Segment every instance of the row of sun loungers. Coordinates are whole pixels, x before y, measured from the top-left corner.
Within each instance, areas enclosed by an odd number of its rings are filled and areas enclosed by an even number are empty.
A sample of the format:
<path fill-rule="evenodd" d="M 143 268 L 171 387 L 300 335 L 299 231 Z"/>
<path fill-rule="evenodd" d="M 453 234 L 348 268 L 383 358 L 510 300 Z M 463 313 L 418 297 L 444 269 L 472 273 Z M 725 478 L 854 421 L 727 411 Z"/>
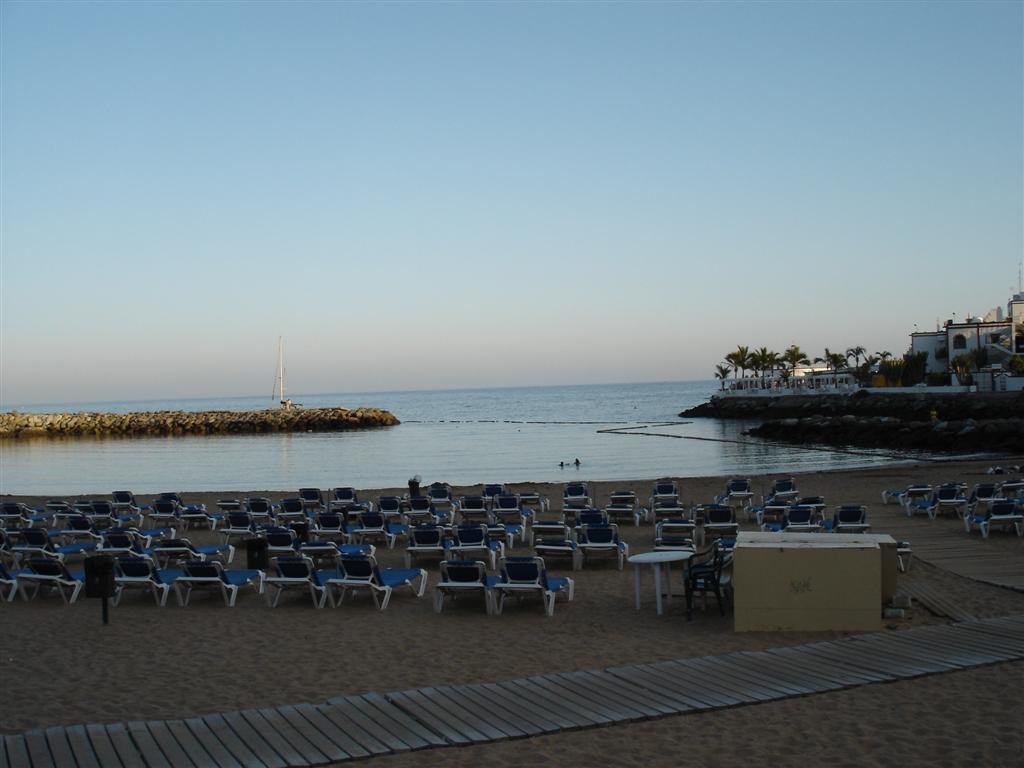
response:
<path fill-rule="evenodd" d="M 967 533 L 977 528 L 985 539 L 992 528 L 1001 528 L 1014 531 L 1018 536 L 1024 536 L 1024 480 L 1016 479 L 998 483 L 979 483 L 968 493 L 966 484 L 958 482 L 947 482 L 935 487 L 925 484 L 912 485 L 902 490 L 890 490 L 882 493 L 884 503 L 900 503 L 909 518 L 916 513 L 923 512 L 932 520 L 943 514 L 950 514 L 961 518 Z"/>
<path fill-rule="evenodd" d="M 380 568 L 372 556 L 359 555 L 342 558 L 335 569 L 317 569 L 310 557 L 275 557 L 270 573 L 248 569 L 227 569 L 217 560 L 185 562 L 178 568 L 159 568 L 151 560 L 125 556 L 116 560 L 114 605 L 119 605 L 127 589 L 140 589 L 150 592 L 158 606 L 165 606 L 172 588 L 180 606 L 187 607 L 194 591 L 213 591 L 221 596 L 228 607 L 234 607 L 240 590 L 249 587 L 257 594 L 265 595 L 270 607 L 276 607 L 284 592 L 297 590 L 309 594 L 316 608 L 340 606 L 349 593 L 368 591 L 379 611 L 387 608 L 394 590 L 407 586 L 416 597 L 423 597 L 427 584 L 427 572 L 423 569 Z M 500 614 L 507 599 L 521 600 L 533 596 L 540 597 L 547 615 L 553 615 L 555 596 L 562 593 L 572 601 L 575 587 L 572 579 L 548 575 L 543 558 L 537 557 L 509 557 L 501 559 L 497 575 L 488 575 L 485 563 L 478 560 L 446 560 L 441 562 L 441 578 L 435 589 L 435 610 L 440 612 L 446 600 L 473 594 L 483 598 L 486 612 Z M 66 606 L 78 600 L 85 584 L 85 573 L 69 570 L 64 563 L 51 558 L 35 557 L 26 561 L 24 569 L 11 572 L 0 562 L 0 597 L 12 602 L 19 593 L 26 601 L 43 590 L 57 591 Z"/>

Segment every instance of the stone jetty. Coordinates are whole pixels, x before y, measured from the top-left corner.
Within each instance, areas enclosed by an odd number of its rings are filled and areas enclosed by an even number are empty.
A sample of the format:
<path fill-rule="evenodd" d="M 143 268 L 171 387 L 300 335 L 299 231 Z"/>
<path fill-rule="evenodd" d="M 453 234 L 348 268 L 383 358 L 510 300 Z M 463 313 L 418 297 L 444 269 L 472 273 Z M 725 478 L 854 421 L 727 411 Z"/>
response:
<path fill-rule="evenodd" d="M 80 412 L 66 413 L 0 413 L 0 438 L 57 437 L 149 436 L 200 434 L 244 434 L 276 432 L 336 431 L 391 426 L 401 423 L 394 415 L 385 410 L 373 408 L 295 408 L 287 410 L 283 409 L 248 411 L 206 411 L 202 412 L 164 411 L 122 413 Z"/>
<path fill-rule="evenodd" d="M 1019 454 L 1024 451 L 1024 393 L 887 393 L 862 391 L 846 396 L 832 395 L 718 398 L 683 412 L 680 416 L 747 420 L 761 422 L 745 432 L 752 436 L 793 443 L 876 448 L 915 449 L 938 452 Z"/>

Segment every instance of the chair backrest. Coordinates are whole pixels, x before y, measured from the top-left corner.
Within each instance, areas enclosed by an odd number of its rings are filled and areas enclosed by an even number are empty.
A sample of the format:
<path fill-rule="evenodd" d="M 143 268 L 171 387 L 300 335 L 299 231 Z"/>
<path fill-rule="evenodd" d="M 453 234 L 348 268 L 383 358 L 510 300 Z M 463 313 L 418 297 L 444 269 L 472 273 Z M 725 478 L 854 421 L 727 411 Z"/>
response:
<path fill-rule="evenodd" d="M 865 522 L 866 516 L 866 507 L 859 505 L 841 505 L 836 511 L 836 521 L 841 524 L 861 524 Z"/>
<path fill-rule="evenodd" d="M 112 502 L 107 500 L 93 500 L 91 503 L 93 514 L 99 516 L 114 516 L 114 508 Z"/>
<path fill-rule="evenodd" d="M 67 580 L 73 579 L 66 567 L 61 561 L 52 558 L 40 557 L 33 557 L 28 559 L 27 564 L 27 569 L 31 572 L 41 576 L 51 577 L 55 577 Z"/>
<path fill-rule="evenodd" d="M 349 555 L 339 558 L 338 567 L 346 579 L 363 581 L 375 583 L 379 582 L 379 576 L 376 561 L 371 555 Z"/>
<path fill-rule="evenodd" d="M 740 479 L 734 478 L 729 481 L 727 485 L 727 493 L 732 494 L 737 494 L 750 493 L 751 491 L 749 479 Z"/>
<path fill-rule="evenodd" d="M 416 497 L 411 497 L 408 502 L 410 512 L 427 513 L 434 513 L 434 508 L 432 500 L 426 496 L 418 496 Z"/>
<path fill-rule="evenodd" d="M 316 488 L 299 488 L 299 498 L 305 502 L 319 504 L 323 504 L 323 498 L 320 489 Z"/>
<path fill-rule="evenodd" d="M 305 510 L 305 506 L 301 498 L 292 497 L 283 499 L 280 503 L 280 511 L 287 515 L 293 515 L 304 514 Z"/>
<path fill-rule="evenodd" d="M 343 531 L 344 524 L 344 520 L 342 516 L 336 513 L 322 512 L 317 514 L 317 527 L 323 530 L 336 531 Z"/>
<path fill-rule="evenodd" d="M 69 531 L 90 532 L 93 530 L 93 524 L 87 516 L 76 514 L 71 514 L 66 519 L 64 529 Z"/>
<path fill-rule="evenodd" d="M 823 496 L 807 496 L 799 499 L 796 503 L 796 505 L 818 507 L 823 507 L 825 503 Z"/>
<path fill-rule="evenodd" d="M 999 488 L 1001 495 L 1008 498 L 1018 497 L 1019 496 L 1024 495 L 1024 480 L 1009 480 L 1002 483 Z"/>
<path fill-rule="evenodd" d="M 483 512 L 487 512 L 487 504 L 486 499 L 482 496 L 463 496 L 460 500 L 460 508 L 462 512 L 471 512 L 476 511 Z"/>
<path fill-rule="evenodd" d="M 482 492 L 482 496 L 487 499 L 491 499 L 505 493 L 505 488 L 503 484 L 484 484 Z"/>
<path fill-rule="evenodd" d="M 481 524 L 465 524 L 460 525 L 453 529 L 453 533 L 456 540 L 459 545 L 467 545 L 482 544 L 487 541 L 488 537 L 487 525 Z"/>
<path fill-rule="evenodd" d="M 977 484 L 972 493 L 972 499 L 983 500 L 994 499 L 998 493 L 996 484 L 990 483 L 984 483 L 982 484 Z"/>
<path fill-rule="evenodd" d="M 358 515 L 359 522 L 362 528 L 367 529 L 383 529 L 385 525 L 385 519 L 383 515 L 378 512 L 363 512 Z"/>
<path fill-rule="evenodd" d="M 397 496 L 381 496 L 378 500 L 378 509 L 381 514 L 390 515 L 398 515 L 401 511 L 402 500 Z"/>
<path fill-rule="evenodd" d="M 221 580 L 226 578 L 223 572 L 223 566 L 217 561 L 200 561 L 196 560 L 184 562 L 181 566 L 186 576 L 194 578 L 215 578 Z"/>
<path fill-rule="evenodd" d="M 728 505 L 710 504 L 703 507 L 704 518 L 706 523 L 719 524 L 735 523 L 735 510 Z"/>
<path fill-rule="evenodd" d="M 216 503 L 218 509 L 226 514 L 241 511 L 242 507 L 241 501 L 237 499 L 219 499 Z"/>
<path fill-rule="evenodd" d="M 358 498 L 356 490 L 352 487 L 336 487 L 332 489 L 333 500 L 344 503 L 358 503 Z"/>
<path fill-rule="evenodd" d="M 997 500 L 990 504 L 988 512 L 989 516 L 1009 516 L 1020 512 L 1019 508 L 1014 500 Z"/>
<path fill-rule="evenodd" d="M 692 545 L 693 525 L 689 521 L 668 519 L 660 522 L 655 526 L 655 536 L 656 540 L 668 540 L 681 542 L 684 540 Z"/>
<path fill-rule="evenodd" d="M 128 578 L 154 578 L 155 565 L 147 558 L 127 556 L 120 556 L 115 561 L 115 573 Z"/>
<path fill-rule="evenodd" d="M 314 567 L 312 559 L 308 557 L 296 556 L 283 556 L 272 559 L 272 565 L 278 576 L 291 579 L 309 579 L 312 575 L 314 571 Z"/>
<path fill-rule="evenodd" d="M 493 501 L 494 509 L 504 511 L 521 511 L 521 502 L 518 494 L 503 493 L 494 497 Z"/>
<path fill-rule="evenodd" d="M 118 491 L 116 490 L 112 492 L 112 499 L 115 504 L 126 505 L 136 505 L 136 501 L 133 492 L 129 491 Z"/>
<path fill-rule="evenodd" d="M 796 488 L 795 482 L 793 478 L 779 478 L 774 481 L 772 491 L 773 494 L 783 493 L 784 494 L 795 492 Z"/>
<path fill-rule="evenodd" d="M 961 498 L 961 487 L 956 484 L 944 484 L 937 489 L 934 496 L 941 501 L 954 501 Z"/>
<path fill-rule="evenodd" d="M 578 530 L 584 543 L 597 544 L 610 544 L 618 542 L 618 530 L 617 525 L 609 523 L 581 525 Z"/>
<path fill-rule="evenodd" d="M 5 502 L 0 505 L 0 515 L 7 517 L 22 517 L 26 515 L 30 512 L 29 508 L 24 503 L 16 502 Z"/>
<path fill-rule="evenodd" d="M 248 512 L 242 511 L 232 511 L 227 513 L 226 518 L 228 527 L 236 530 L 251 529 L 255 526 L 252 515 Z"/>
<path fill-rule="evenodd" d="M 667 479 L 656 481 L 654 486 L 652 495 L 656 497 L 661 496 L 679 496 L 679 491 L 678 486 L 674 481 Z"/>
<path fill-rule="evenodd" d="M 254 497 L 245 499 L 245 507 L 251 514 L 260 515 L 268 515 L 272 510 L 272 504 L 269 499 L 262 497 Z"/>
<path fill-rule="evenodd" d="M 274 527 L 265 529 L 264 534 L 269 546 L 277 548 L 286 547 L 294 547 L 296 538 L 296 535 L 293 529 L 282 527 Z"/>
<path fill-rule="evenodd" d="M 607 515 L 603 511 L 591 508 L 586 508 L 579 511 L 576 519 L 578 525 L 599 525 L 608 522 Z"/>
<path fill-rule="evenodd" d="M 171 501 L 181 506 L 184 506 L 184 502 L 180 494 L 176 492 L 165 492 L 157 495 L 156 500 L 159 501 Z"/>
<path fill-rule="evenodd" d="M 131 534 L 124 532 L 114 532 L 108 531 L 103 534 L 103 548 L 108 549 L 132 549 L 135 544 L 135 537 Z"/>
<path fill-rule="evenodd" d="M 509 556 L 501 559 L 499 567 L 500 575 L 503 583 L 541 585 L 545 570 L 544 560 L 539 557 L 521 556 Z"/>
<path fill-rule="evenodd" d="M 441 561 L 440 566 L 440 577 L 442 582 L 450 582 L 468 584 L 484 583 L 486 573 L 486 565 L 480 561 L 464 561 Z"/>
<path fill-rule="evenodd" d="M 806 505 L 794 505 L 787 510 L 786 519 L 790 525 L 796 524 L 801 525 L 809 524 L 812 520 L 815 512 L 814 507 Z"/>
<path fill-rule="evenodd" d="M 452 488 L 446 483 L 435 482 L 430 485 L 427 490 L 427 496 L 434 501 L 450 501 L 452 497 Z"/>
<path fill-rule="evenodd" d="M 162 515 L 173 515 L 177 516 L 180 512 L 180 504 L 172 499 L 167 499 L 157 498 L 152 505 L 152 510 L 156 513 Z"/>
<path fill-rule="evenodd" d="M 414 527 L 409 530 L 409 541 L 411 546 L 426 547 L 440 546 L 443 538 L 443 529 L 434 524 L 425 524 Z"/>
<path fill-rule="evenodd" d="M 589 495 L 586 484 L 579 482 L 566 483 L 563 493 L 563 498 L 567 500 L 578 499 L 586 499 Z"/>
<path fill-rule="evenodd" d="M 45 529 L 32 527 L 19 529 L 16 532 L 22 541 L 28 546 L 38 548 L 52 549 L 52 545 L 50 535 Z"/>

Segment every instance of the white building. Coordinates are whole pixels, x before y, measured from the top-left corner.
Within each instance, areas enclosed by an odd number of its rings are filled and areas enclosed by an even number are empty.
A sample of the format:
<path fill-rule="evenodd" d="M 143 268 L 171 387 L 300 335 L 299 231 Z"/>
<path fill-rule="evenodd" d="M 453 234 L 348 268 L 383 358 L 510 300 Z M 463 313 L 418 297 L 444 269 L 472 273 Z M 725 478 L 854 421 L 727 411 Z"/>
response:
<path fill-rule="evenodd" d="M 1024 354 L 1024 293 L 1018 293 L 1009 300 L 1005 316 L 1001 308 L 997 308 L 986 314 L 984 318 L 970 316 L 962 322 L 947 320 L 943 327 L 930 332 L 911 332 L 911 353 L 924 353 L 928 355 L 927 370 L 931 372 L 948 372 L 950 360 L 962 354 L 970 354 L 979 349 L 987 350 L 990 365 L 1001 365 L 1014 354 Z"/>

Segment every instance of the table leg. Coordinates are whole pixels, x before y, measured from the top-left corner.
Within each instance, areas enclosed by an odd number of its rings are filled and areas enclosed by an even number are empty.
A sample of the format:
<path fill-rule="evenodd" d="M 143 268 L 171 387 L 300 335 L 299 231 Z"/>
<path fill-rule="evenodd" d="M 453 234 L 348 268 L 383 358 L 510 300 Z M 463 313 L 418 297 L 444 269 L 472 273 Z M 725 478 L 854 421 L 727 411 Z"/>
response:
<path fill-rule="evenodd" d="M 661 565 L 657 563 L 653 564 L 655 581 L 656 601 L 656 611 L 659 616 L 663 614 L 662 601 L 661 578 Z"/>
<path fill-rule="evenodd" d="M 639 611 L 641 606 L 641 589 L 640 564 L 634 565 L 635 583 L 635 602 L 636 610 Z"/>

